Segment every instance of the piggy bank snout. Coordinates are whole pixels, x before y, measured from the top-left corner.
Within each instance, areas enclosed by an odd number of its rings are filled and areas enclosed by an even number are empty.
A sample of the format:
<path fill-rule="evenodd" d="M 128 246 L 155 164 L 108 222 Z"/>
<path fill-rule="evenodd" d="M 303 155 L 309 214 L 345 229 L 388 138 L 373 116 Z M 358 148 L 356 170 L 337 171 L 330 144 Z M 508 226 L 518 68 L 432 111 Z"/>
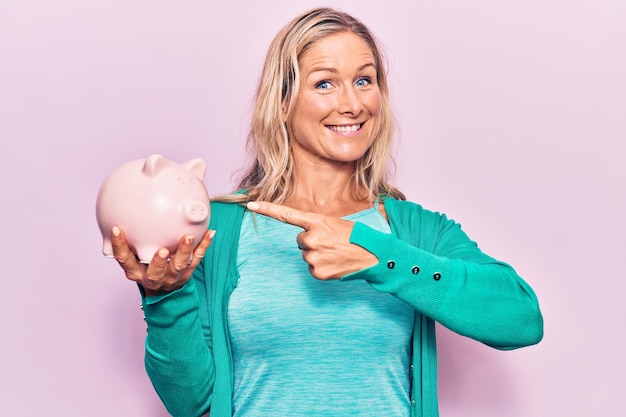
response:
<path fill-rule="evenodd" d="M 208 219 L 210 213 L 209 208 L 205 202 L 200 200 L 194 200 L 189 202 L 186 206 L 185 211 L 187 220 L 191 223 L 201 223 Z"/>

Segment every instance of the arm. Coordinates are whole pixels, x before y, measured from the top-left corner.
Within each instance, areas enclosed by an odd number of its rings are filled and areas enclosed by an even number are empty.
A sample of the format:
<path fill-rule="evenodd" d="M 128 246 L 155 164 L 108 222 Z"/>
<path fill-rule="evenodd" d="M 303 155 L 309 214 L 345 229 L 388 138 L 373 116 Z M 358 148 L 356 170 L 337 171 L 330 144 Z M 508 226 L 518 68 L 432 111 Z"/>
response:
<path fill-rule="evenodd" d="M 168 261 L 170 253 L 165 249 L 158 250 L 149 265 L 140 264 L 128 245 L 122 230 L 116 227 L 112 230 L 112 241 L 115 257 L 129 280 L 137 282 L 142 296 L 142 303 L 148 327 L 145 361 L 146 368 L 154 386 L 169 412 L 174 416 L 201 416 L 208 408 L 214 377 L 214 363 L 207 342 L 210 338 L 204 336 L 199 318 L 199 303 L 195 283 L 197 277 L 202 277 L 204 264 L 202 260 L 215 232 L 207 231 L 197 247 L 193 249 L 193 237 L 187 235 L 182 238 L 176 251 Z"/>
<path fill-rule="evenodd" d="M 146 342 L 145 364 L 147 372 L 156 390 L 169 412 L 174 416 L 199 416 L 204 414 L 209 408 L 215 374 L 214 361 L 201 327 L 199 315 L 199 302 L 194 278 L 180 289 L 166 295 L 144 298 L 143 302 L 148 331 Z M 194 273 L 202 273 L 201 263 Z"/>
<path fill-rule="evenodd" d="M 158 302 L 146 307 L 146 317 L 149 327 L 147 345 L 146 368 L 169 411 L 175 416 L 197 416 L 208 411 L 210 405 L 211 415 L 230 415 L 232 408 L 232 363 L 224 314 L 229 294 L 236 279 L 236 257 L 243 207 L 233 204 L 212 202 L 210 230 L 221 229 L 217 236 L 211 234 L 211 242 L 202 261 L 197 266 L 190 281 L 178 291 L 165 298 L 154 300 Z M 159 327 L 160 337 L 155 336 L 152 320 L 152 306 L 158 307 L 159 315 L 166 321 Z M 184 318 L 181 323 L 179 317 Z"/>
<path fill-rule="evenodd" d="M 369 282 L 375 289 L 392 294 L 413 306 L 416 310 L 458 333 L 472 338 L 499 349 L 512 349 L 538 343 L 543 335 L 543 321 L 536 297 L 532 289 L 511 267 L 484 254 L 465 234 L 457 224 L 436 213 L 421 211 L 408 230 L 397 230 L 406 240 L 376 231 L 362 224 L 355 224 L 350 240 L 375 255 L 379 262 L 371 267 L 343 277 L 344 280 L 363 279 Z"/>
<path fill-rule="evenodd" d="M 442 215 L 424 210 L 416 204 L 388 199 L 384 203 L 394 235 L 378 232 L 362 224 L 319 214 L 304 212 L 280 205 L 259 201 L 248 203 L 248 209 L 303 228 L 296 241 L 312 275 L 318 279 L 362 279 L 368 281 L 375 289 L 395 295 L 412 306 L 419 312 L 437 321 L 454 331 L 500 349 L 511 349 L 540 342 L 543 334 L 543 321 L 534 292 L 515 272 L 511 267 L 482 253 L 457 225 Z"/>

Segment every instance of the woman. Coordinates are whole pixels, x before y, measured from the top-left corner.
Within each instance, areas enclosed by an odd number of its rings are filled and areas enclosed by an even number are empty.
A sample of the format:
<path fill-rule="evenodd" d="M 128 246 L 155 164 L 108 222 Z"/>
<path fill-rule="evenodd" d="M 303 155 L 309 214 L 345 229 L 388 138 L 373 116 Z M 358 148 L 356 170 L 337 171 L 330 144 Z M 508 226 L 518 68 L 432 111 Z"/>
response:
<path fill-rule="evenodd" d="M 128 278 L 140 284 L 147 324 L 146 367 L 156 389 L 173 416 L 198 416 L 210 410 L 212 416 L 437 416 L 435 322 L 501 350 L 539 343 L 543 333 L 542 318 L 533 290 L 509 266 L 482 253 L 452 220 L 407 201 L 386 179 L 393 128 L 385 70 L 377 43 L 365 25 L 347 14 L 328 9 L 315 9 L 296 17 L 279 32 L 269 48 L 258 90 L 249 142 L 254 159 L 236 194 L 212 203 L 211 229 L 193 251 L 193 238 L 184 235 L 175 254 L 161 248 L 147 267 L 137 263 L 119 227 L 112 230 L 115 253 Z"/>

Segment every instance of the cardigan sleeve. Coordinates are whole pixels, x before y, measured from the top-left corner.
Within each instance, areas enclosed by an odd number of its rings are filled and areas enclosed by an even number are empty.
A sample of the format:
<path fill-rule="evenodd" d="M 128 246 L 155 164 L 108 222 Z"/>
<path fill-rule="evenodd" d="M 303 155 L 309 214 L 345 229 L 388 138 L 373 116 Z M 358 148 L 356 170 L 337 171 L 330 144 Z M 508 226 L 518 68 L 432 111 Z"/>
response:
<path fill-rule="evenodd" d="M 209 409 L 215 376 L 215 367 L 206 332 L 202 330 L 199 308 L 199 301 L 195 280 L 193 278 L 180 289 L 163 296 L 147 297 L 143 299 L 143 307 L 148 329 L 146 340 L 145 363 L 147 373 L 156 391 L 171 415 L 180 417 L 201 416 Z M 194 272 L 194 276 L 202 273 L 202 262 Z"/>
<path fill-rule="evenodd" d="M 485 254 L 467 237 L 458 224 L 437 213 L 421 211 L 418 219 L 411 224 L 410 230 L 400 230 L 404 234 L 410 233 L 402 239 L 395 235 L 378 232 L 361 223 L 355 223 L 351 236 L 351 242 L 364 248 L 377 256 L 379 264 L 346 276 L 342 280 L 364 279 L 375 289 L 395 295 L 412 306 L 419 312 L 437 321 L 453 331 L 499 349 L 512 349 L 538 343 L 543 336 L 543 320 L 535 294 L 530 286 L 507 264 L 496 260 Z"/>

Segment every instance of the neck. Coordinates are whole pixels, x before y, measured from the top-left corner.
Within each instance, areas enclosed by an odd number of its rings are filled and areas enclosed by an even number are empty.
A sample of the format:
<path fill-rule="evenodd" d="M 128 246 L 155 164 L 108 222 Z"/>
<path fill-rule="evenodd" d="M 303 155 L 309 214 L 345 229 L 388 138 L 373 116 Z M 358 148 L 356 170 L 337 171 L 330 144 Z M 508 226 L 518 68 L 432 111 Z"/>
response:
<path fill-rule="evenodd" d="M 299 210 L 330 215 L 343 216 L 366 209 L 371 206 L 372 202 L 364 189 L 355 194 L 352 178 L 354 171 L 354 162 L 340 162 L 319 160 L 315 161 L 300 161 L 296 164 L 294 189 L 292 194 L 283 204 Z"/>

